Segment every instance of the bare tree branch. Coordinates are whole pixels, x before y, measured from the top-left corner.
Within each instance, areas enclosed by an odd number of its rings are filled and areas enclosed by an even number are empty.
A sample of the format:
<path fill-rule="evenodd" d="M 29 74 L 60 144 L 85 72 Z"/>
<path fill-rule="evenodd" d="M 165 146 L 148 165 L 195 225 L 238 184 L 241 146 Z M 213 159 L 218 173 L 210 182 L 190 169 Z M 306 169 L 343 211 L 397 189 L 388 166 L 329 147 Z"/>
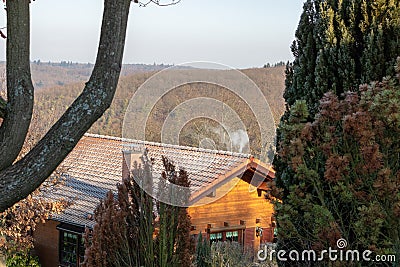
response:
<path fill-rule="evenodd" d="M 104 112 L 110 105 L 114 96 L 121 68 L 129 9 L 131 0 L 105 0 L 101 33 L 96 62 L 91 76 L 82 93 L 48 132 L 24 158 L 0 172 L 0 212 L 27 196 L 41 184 L 56 168 L 74 147 L 83 135 L 90 127 Z M 19 1 L 15 0 L 9 2 Z"/>
<path fill-rule="evenodd" d="M 182 0 L 171 0 L 173 1 L 168 3 L 162 4 L 160 0 L 150 0 L 146 2 L 139 2 L 139 6 L 141 7 L 145 7 L 150 4 L 152 3 L 157 5 L 160 6 L 169 6 L 177 4 Z"/>
<path fill-rule="evenodd" d="M 4 39 L 6 39 L 7 38 L 5 34 L 3 33 L 1 29 L 0 30 L 0 37 Z"/>
<path fill-rule="evenodd" d="M 0 171 L 12 164 L 17 157 L 23 145 L 31 120 L 33 108 L 33 102 L 34 90 L 31 79 L 30 62 L 30 21 L 29 0 L 15 0 L 11 1 L 7 1 L 7 45 L 6 54 L 7 97 L 8 103 L 3 121 L 0 128 Z"/>

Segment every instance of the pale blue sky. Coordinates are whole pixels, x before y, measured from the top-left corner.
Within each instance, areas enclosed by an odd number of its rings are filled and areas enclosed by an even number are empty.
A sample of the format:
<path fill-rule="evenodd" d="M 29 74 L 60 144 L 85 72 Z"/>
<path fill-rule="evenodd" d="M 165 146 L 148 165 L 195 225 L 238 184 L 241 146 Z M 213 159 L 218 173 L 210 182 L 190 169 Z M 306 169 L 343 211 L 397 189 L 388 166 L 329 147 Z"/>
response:
<path fill-rule="evenodd" d="M 132 3 L 124 59 L 124 63 L 151 63 L 177 64 L 195 61 L 210 61 L 238 68 L 259 67 L 268 62 L 274 63 L 283 60 L 293 60 L 289 47 L 294 38 L 294 34 L 302 10 L 303 0 L 251 0 L 247 1 L 227 0 L 182 0 L 178 5 L 166 7 L 149 6 L 145 8 L 141 8 Z M 102 0 L 38 0 L 31 3 L 31 19 L 32 23 L 31 38 L 31 60 L 52 61 L 94 62 L 98 42 L 103 2 Z M 5 40 L 0 40 L 0 61 L 5 59 Z M 0 26 L 5 26 L 5 11 L 0 11 Z"/>

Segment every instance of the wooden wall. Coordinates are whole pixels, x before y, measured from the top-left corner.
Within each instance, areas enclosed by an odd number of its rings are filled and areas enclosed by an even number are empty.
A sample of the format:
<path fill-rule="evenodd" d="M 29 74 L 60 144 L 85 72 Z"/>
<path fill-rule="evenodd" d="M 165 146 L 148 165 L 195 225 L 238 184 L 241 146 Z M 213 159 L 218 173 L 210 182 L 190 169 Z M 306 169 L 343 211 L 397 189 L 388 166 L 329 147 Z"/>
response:
<path fill-rule="evenodd" d="M 273 206 L 265 199 L 263 195 L 259 197 L 256 190 L 249 192 L 249 184 L 238 178 L 234 179 L 217 190 L 221 191 L 215 194 L 219 196 L 221 192 L 227 193 L 222 197 L 209 204 L 198 206 L 189 207 L 188 212 L 191 217 L 192 225 L 197 228 L 191 231 L 191 234 L 199 234 L 200 231 L 203 235 L 207 233 L 207 227 L 209 223 L 214 228 L 223 228 L 227 224 L 226 230 L 230 227 L 239 226 L 241 220 L 245 222 L 246 227 L 244 240 L 245 245 L 258 249 L 260 242 L 273 241 L 270 235 L 271 229 L 271 217 L 273 213 Z M 263 228 L 263 237 L 256 237 L 255 230 L 257 226 Z"/>

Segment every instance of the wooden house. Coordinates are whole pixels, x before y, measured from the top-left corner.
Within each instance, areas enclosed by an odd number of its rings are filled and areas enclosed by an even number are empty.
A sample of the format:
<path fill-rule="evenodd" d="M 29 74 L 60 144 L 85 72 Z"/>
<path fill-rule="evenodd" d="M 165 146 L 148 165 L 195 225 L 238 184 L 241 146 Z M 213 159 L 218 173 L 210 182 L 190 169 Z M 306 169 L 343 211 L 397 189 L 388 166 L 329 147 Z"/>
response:
<path fill-rule="evenodd" d="M 122 178 L 128 174 L 138 147 L 145 147 L 148 152 L 148 156 L 152 159 L 154 175 L 159 175 L 163 169 L 162 164 L 162 155 L 172 160 L 177 167 L 183 167 L 188 172 L 190 181 L 190 205 L 188 209 L 192 224 L 191 233 L 194 237 L 201 232 L 212 242 L 233 240 L 258 250 L 261 243 L 272 241 L 274 223 L 272 219 L 273 207 L 264 197 L 262 193 L 266 188 L 266 182 L 275 177 L 272 169 L 250 155 L 230 152 L 123 139 L 114 137 L 86 134 L 63 162 L 64 176 L 65 181 L 57 190 L 47 193 L 47 197 L 57 199 L 62 198 L 71 200 L 72 204 L 60 214 L 56 214 L 44 224 L 39 225 L 34 233 L 35 243 L 35 250 L 41 261 L 43 267 L 66 266 L 78 266 L 83 259 L 84 251 L 82 235 L 85 227 L 94 227 L 93 213 L 96 207 L 109 190 L 116 192 L 116 184 L 120 183 Z"/>

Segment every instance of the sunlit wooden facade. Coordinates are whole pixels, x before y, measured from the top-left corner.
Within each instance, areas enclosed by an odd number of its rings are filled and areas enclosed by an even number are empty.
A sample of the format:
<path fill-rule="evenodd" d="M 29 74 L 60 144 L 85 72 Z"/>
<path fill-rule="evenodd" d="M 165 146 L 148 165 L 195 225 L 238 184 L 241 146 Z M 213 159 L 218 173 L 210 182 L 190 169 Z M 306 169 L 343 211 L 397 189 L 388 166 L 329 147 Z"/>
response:
<path fill-rule="evenodd" d="M 274 173 L 253 161 L 250 161 L 246 166 L 243 173 L 243 169 L 239 170 L 240 175 L 233 178 L 225 177 L 228 181 L 222 185 L 214 189 L 215 191 L 193 203 L 193 206 L 189 207 L 188 211 L 191 217 L 192 225 L 191 234 L 195 236 L 200 233 L 212 242 L 219 241 L 236 241 L 247 247 L 257 249 L 263 243 L 273 241 L 273 228 L 276 226 L 273 218 L 273 207 L 270 202 L 266 200 L 263 192 L 266 188 L 265 180 L 274 179 Z M 200 204 L 205 201 L 210 202 L 204 205 Z M 254 185 L 250 185 L 252 180 Z"/>

